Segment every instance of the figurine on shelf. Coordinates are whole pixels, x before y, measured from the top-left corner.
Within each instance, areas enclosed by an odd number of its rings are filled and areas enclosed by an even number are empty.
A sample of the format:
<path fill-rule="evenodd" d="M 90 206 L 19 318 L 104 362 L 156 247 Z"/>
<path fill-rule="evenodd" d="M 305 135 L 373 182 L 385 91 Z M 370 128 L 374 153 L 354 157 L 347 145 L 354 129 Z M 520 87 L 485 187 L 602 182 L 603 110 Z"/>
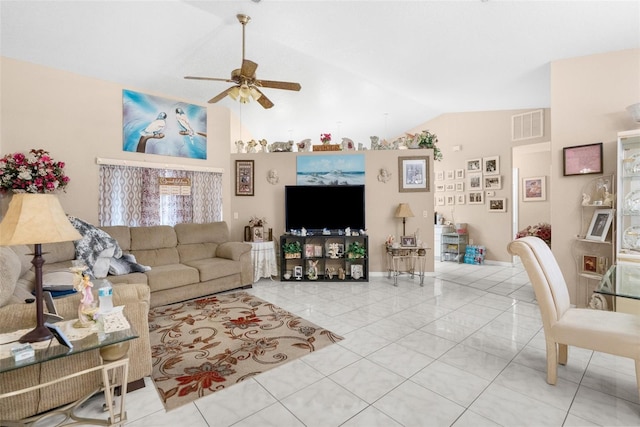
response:
<path fill-rule="evenodd" d="M 308 265 L 307 275 L 309 280 L 314 280 L 318 279 L 318 270 L 317 263 L 318 265 L 318 260 L 308 260 Z"/>
<path fill-rule="evenodd" d="M 583 193 L 582 198 L 582 204 L 583 206 L 587 206 L 590 204 L 591 198 L 589 194 Z"/>
<path fill-rule="evenodd" d="M 74 323 L 74 327 L 84 328 L 85 327 L 91 327 L 94 323 L 94 317 L 98 309 L 97 305 L 94 300 L 92 292 L 93 283 L 89 279 L 89 275 L 84 275 L 80 281 L 74 279 L 74 287 L 76 291 L 81 292 L 82 296 L 78 309 L 78 320 Z"/>
<path fill-rule="evenodd" d="M 346 276 L 346 275 L 345 271 L 343 267 L 340 267 L 338 271 L 338 278 L 341 280 L 345 280 Z"/>
<path fill-rule="evenodd" d="M 335 267 L 327 267 L 325 271 L 326 276 L 330 279 L 332 279 L 336 272 Z"/>
<path fill-rule="evenodd" d="M 615 197 L 615 195 L 607 191 L 604 192 L 604 196 L 603 205 L 606 206 L 613 206 L 613 201 Z"/>

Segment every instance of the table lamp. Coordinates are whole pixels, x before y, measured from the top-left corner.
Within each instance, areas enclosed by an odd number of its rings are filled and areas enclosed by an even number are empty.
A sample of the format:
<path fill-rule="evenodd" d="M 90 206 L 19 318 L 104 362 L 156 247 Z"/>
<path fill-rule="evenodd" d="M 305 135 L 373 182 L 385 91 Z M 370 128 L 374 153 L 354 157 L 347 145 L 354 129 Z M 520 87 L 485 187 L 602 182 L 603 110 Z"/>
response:
<path fill-rule="evenodd" d="M 51 194 L 18 193 L 13 195 L 7 212 L 0 224 L 0 245 L 5 246 L 19 245 L 23 244 L 34 245 L 34 255 L 32 263 L 35 268 L 35 290 L 37 327 L 18 339 L 22 343 L 44 341 L 54 337 L 44 324 L 42 274 L 42 267 L 45 262 L 42 253 L 41 244 L 78 240 L 82 237 L 67 218 L 56 196 Z"/>
<path fill-rule="evenodd" d="M 395 217 L 400 218 L 402 218 L 403 224 L 403 234 L 401 235 L 405 236 L 406 234 L 406 218 L 409 217 L 414 217 L 414 215 L 410 208 L 409 204 L 407 203 L 400 203 L 397 208 L 395 213 Z"/>

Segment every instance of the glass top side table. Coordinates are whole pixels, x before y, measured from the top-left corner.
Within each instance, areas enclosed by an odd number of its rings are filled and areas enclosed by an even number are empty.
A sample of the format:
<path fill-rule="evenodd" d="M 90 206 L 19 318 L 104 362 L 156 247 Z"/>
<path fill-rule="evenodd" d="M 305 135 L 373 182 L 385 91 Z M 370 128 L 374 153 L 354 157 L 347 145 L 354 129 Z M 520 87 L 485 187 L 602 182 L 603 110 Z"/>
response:
<path fill-rule="evenodd" d="M 596 294 L 604 296 L 609 296 L 613 303 L 613 310 L 631 313 L 640 315 L 640 263 L 618 263 L 610 267 L 595 290 Z"/>

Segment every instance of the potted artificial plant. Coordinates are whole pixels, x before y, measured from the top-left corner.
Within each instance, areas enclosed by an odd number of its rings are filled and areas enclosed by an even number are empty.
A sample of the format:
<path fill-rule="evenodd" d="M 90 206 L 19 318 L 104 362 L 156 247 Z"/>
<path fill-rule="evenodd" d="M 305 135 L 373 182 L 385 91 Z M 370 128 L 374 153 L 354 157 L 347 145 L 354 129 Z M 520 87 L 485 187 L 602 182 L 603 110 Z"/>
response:
<path fill-rule="evenodd" d="M 347 251 L 348 257 L 349 258 L 364 258 L 366 255 L 366 251 L 365 246 L 358 242 L 352 242 L 348 247 Z"/>
<path fill-rule="evenodd" d="M 285 257 L 285 259 L 300 258 L 302 249 L 301 245 L 299 241 L 293 241 L 291 242 L 285 242 L 282 247 Z"/>

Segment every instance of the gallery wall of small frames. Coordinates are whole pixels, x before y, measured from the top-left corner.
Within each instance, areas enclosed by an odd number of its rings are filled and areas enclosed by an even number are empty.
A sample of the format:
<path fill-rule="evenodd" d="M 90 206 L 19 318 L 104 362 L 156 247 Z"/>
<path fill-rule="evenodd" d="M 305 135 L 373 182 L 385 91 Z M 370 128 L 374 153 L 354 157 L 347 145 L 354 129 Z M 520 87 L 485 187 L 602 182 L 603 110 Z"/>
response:
<path fill-rule="evenodd" d="M 435 206 L 476 205 L 486 205 L 489 212 L 507 212 L 506 198 L 495 197 L 495 191 L 503 189 L 502 177 L 500 170 L 500 156 L 490 156 L 489 157 L 477 158 L 466 160 L 462 168 L 435 171 Z"/>

